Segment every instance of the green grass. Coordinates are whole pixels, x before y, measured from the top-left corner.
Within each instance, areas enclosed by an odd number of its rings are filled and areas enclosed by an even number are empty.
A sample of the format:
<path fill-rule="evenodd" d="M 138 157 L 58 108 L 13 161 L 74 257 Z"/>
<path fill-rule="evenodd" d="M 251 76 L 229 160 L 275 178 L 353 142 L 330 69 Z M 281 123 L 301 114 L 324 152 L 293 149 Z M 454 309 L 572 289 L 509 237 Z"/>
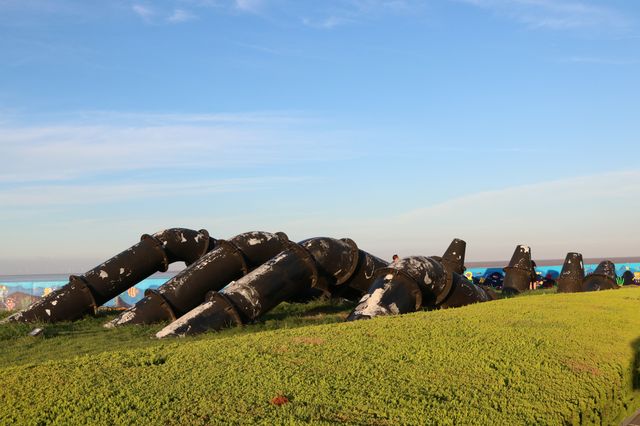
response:
<path fill-rule="evenodd" d="M 282 305 L 264 323 L 193 338 L 159 341 L 150 338 L 159 326 L 104 330 L 101 325 L 108 317 L 46 327 L 45 337 L 23 337 L 31 326 L 0 326 L 0 424 L 218 424 L 222 423 L 267 424 L 311 423 L 392 424 L 614 424 L 640 406 L 640 288 L 581 294 L 545 294 L 520 297 L 442 311 L 425 312 L 352 323 L 338 323 L 352 306 L 317 302 L 312 305 Z M 290 401 L 279 407 L 270 402 L 279 395 Z"/>

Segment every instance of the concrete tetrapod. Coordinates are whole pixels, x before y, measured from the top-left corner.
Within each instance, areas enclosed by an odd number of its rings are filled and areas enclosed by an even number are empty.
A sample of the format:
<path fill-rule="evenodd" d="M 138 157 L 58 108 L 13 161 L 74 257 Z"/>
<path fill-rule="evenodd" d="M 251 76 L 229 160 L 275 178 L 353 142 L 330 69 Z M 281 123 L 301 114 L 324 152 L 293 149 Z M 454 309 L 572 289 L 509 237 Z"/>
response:
<path fill-rule="evenodd" d="M 586 276 L 583 282 L 582 290 L 586 292 L 603 290 L 614 289 L 618 289 L 619 287 L 616 282 L 617 276 L 615 269 L 615 265 L 609 259 L 601 262 L 593 273 Z"/>
<path fill-rule="evenodd" d="M 359 249 L 351 239 L 338 239 L 320 237 L 303 241 L 298 244 L 290 243 L 286 249 L 262 265 L 243 277 L 231 283 L 219 292 L 212 291 L 207 296 L 207 300 L 157 333 L 155 337 L 182 336 L 195 334 L 210 330 L 218 330 L 234 325 L 241 325 L 255 320 L 283 301 L 312 288 L 322 289 L 330 293 L 334 289 L 352 283 L 361 287 L 374 276 L 373 271 L 376 265 L 382 265 L 387 263 Z"/>
<path fill-rule="evenodd" d="M 584 272 L 583 257 L 581 253 L 567 253 L 561 272 L 557 280 L 558 288 L 558 293 L 567 293 L 582 292 L 583 281 L 585 276 Z"/>
<path fill-rule="evenodd" d="M 180 317 L 205 301 L 206 293 L 219 290 L 231 282 L 245 275 L 283 250 L 289 243 L 286 234 L 255 231 L 240 234 L 228 240 L 218 240 L 216 247 L 187 268 L 183 270 L 156 290 L 147 290 L 143 299 L 114 319 L 105 324 L 107 328 L 129 324 L 146 324 L 164 321 L 172 321 Z"/>
<path fill-rule="evenodd" d="M 206 230 L 198 231 L 180 228 L 172 228 L 150 235 L 143 235 L 140 242 L 106 261 L 80 276 L 70 276 L 68 284 L 37 301 L 26 309 L 7 318 L 5 322 L 53 322 L 77 319 L 88 313 L 94 313 L 96 308 L 105 303 L 144 279 L 159 271 L 166 271 L 170 263 L 182 261 L 189 265 L 197 260 L 215 245 L 215 240 L 211 238 Z"/>

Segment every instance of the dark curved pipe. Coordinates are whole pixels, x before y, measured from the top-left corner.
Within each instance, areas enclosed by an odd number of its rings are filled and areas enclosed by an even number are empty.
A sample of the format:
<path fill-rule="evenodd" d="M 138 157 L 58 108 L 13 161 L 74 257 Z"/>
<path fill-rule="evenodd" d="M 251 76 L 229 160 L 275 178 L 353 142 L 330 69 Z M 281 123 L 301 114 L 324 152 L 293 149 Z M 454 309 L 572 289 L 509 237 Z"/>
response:
<path fill-rule="evenodd" d="M 330 287 L 331 296 L 335 298 L 343 298 L 352 301 L 357 301 L 361 299 L 363 295 L 367 293 L 374 279 L 374 274 L 376 270 L 387 266 L 389 263 L 369 253 L 362 250 L 358 250 L 358 265 L 352 276 L 344 284 Z"/>
<path fill-rule="evenodd" d="M 422 256 L 412 256 L 401 260 L 383 268 L 376 270 L 374 280 L 367 293 L 362 298 L 360 302 L 348 317 L 347 321 L 366 319 L 382 315 L 393 315 L 414 312 L 425 306 L 436 305 L 436 295 L 444 292 L 447 286 L 447 275 L 441 263 L 435 259 Z"/>
<path fill-rule="evenodd" d="M 567 253 L 561 272 L 557 280 L 558 288 L 558 293 L 567 293 L 582 292 L 582 287 L 585 276 L 582 253 Z"/>
<path fill-rule="evenodd" d="M 360 257 L 360 251 L 351 239 L 313 238 L 296 244 L 292 243 L 283 251 L 245 276 L 231 283 L 219 292 L 211 292 L 204 303 L 178 319 L 156 334 L 158 338 L 189 335 L 208 330 L 219 330 L 234 324 L 244 324 L 255 320 L 283 301 L 314 288 L 327 289 L 346 284 L 360 271 L 366 271 L 366 266 L 360 265 L 360 260 L 368 256 Z"/>
<path fill-rule="evenodd" d="M 144 279 L 159 271 L 166 271 L 170 263 L 177 261 L 183 261 L 189 265 L 209 250 L 211 244 L 215 242 L 205 230 L 196 231 L 182 228 L 173 228 L 150 235 L 143 235 L 140 242 L 106 261 L 80 276 L 71 276 L 68 284 L 37 301 L 26 309 L 7 318 L 6 322 L 53 322 L 77 319 L 88 313 L 94 313 L 95 309 Z"/>
<path fill-rule="evenodd" d="M 601 262 L 593 273 L 586 276 L 581 289 L 586 292 L 613 289 L 618 289 L 619 287 L 616 282 L 617 274 L 615 270 L 615 265 L 610 261 L 606 260 Z"/>
<path fill-rule="evenodd" d="M 498 298 L 496 293 L 489 288 L 475 285 L 463 276 L 453 272 L 451 283 L 452 283 L 449 293 L 438 297 L 441 301 L 436 304 L 436 307 L 442 309 L 460 307 L 475 303 L 479 303 L 494 300 Z"/>
<path fill-rule="evenodd" d="M 447 271 L 445 267 L 436 258 L 430 257 L 414 256 L 399 261 L 375 272 L 376 277 L 367 294 L 361 299 L 359 304 L 348 317 L 347 321 L 361 320 L 383 315 L 393 315 L 414 312 L 422 308 L 432 309 L 458 307 L 470 304 L 494 300 L 497 296 L 485 289 L 471 283 L 464 277 L 456 273 Z"/>
<path fill-rule="evenodd" d="M 218 239 L 217 246 L 189 267 L 183 270 L 156 290 L 147 290 L 143 299 L 114 319 L 104 325 L 108 328 L 128 324 L 146 324 L 179 318 L 203 302 L 208 292 L 213 290 L 218 291 L 231 282 L 240 278 L 284 249 L 290 242 L 285 234 L 256 231 L 240 234 L 227 241 Z"/>

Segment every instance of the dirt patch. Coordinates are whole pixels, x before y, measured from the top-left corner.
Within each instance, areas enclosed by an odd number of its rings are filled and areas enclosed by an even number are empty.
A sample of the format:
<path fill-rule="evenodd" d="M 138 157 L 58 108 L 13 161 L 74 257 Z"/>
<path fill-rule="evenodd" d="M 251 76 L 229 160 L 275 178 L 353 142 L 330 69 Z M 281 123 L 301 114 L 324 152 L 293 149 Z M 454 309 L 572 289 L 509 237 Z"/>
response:
<path fill-rule="evenodd" d="M 271 399 L 271 404 L 278 406 L 281 406 L 290 402 L 288 398 L 286 396 L 282 395 L 279 395 Z"/>
<path fill-rule="evenodd" d="M 577 360 L 567 360 L 564 364 L 572 371 L 575 373 L 589 373 L 595 376 L 601 376 L 602 372 L 598 368 L 583 361 Z"/>

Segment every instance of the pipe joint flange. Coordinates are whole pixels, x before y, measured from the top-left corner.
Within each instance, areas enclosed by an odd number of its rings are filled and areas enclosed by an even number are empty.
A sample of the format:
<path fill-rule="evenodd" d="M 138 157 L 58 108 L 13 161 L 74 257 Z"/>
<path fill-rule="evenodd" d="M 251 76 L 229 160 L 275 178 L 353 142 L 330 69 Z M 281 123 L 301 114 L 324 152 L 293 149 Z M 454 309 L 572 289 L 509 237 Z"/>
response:
<path fill-rule="evenodd" d="M 201 229 L 197 231 L 202 234 L 205 242 L 205 244 L 203 244 L 203 249 L 199 256 L 200 257 L 207 253 L 207 252 L 211 250 L 211 246 L 209 248 L 210 236 L 209 232 L 205 229 Z"/>
<path fill-rule="evenodd" d="M 237 258 L 240 263 L 240 267 L 242 271 L 243 275 L 247 275 L 250 270 L 247 264 L 246 259 L 244 255 L 240 249 L 235 245 L 227 240 L 217 240 L 217 245 L 225 250 L 228 250 Z"/>
<path fill-rule="evenodd" d="M 70 286 L 73 288 L 78 288 L 79 290 L 87 300 L 87 306 L 91 311 L 92 315 L 96 315 L 98 306 L 92 291 L 90 285 L 84 276 L 70 275 L 69 280 Z"/>
<path fill-rule="evenodd" d="M 356 243 L 352 239 L 348 238 L 341 238 L 340 241 L 344 242 L 350 247 L 352 260 L 351 265 L 341 273 L 339 277 L 336 277 L 336 281 L 335 285 L 339 285 L 343 284 L 351 278 L 356 270 L 358 266 L 359 262 L 359 249 Z"/>
<path fill-rule="evenodd" d="M 169 317 L 172 322 L 176 320 L 178 316 L 176 315 L 174 310 L 171 305 L 168 301 L 162 294 L 157 291 L 153 289 L 148 289 L 144 291 L 144 296 L 150 300 L 154 301 L 161 309 L 169 314 Z"/>
<path fill-rule="evenodd" d="M 162 265 L 159 272 L 165 272 L 168 270 L 170 262 L 167 254 L 165 250 L 165 243 L 158 238 L 152 235 L 146 234 L 141 235 L 141 241 L 146 242 L 153 244 L 153 248 L 161 253 L 162 259 Z"/>
<path fill-rule="evenodd" d="M 443 268 L 446 276 L 446 279 L 444 287 L 440 293 L 436 296 L 436 300 L 435 302 L 436 306 L 437 306 L 443 303 L 452 291 L 454 278 L 454 273 L 449 271 L 445 268 Z"/>
<path fill-rule="evenodd" d="M 234 322 L 237 326 L 241 326 L 244 324 L 234 304 L 222 293 L 214 291 L 212 291 L 207 294 L 206 299 L 208 301 L 214 301 L 221 304 L 225 312 Z"/>
<path fill-rule="evenodd" d="M 289 238 L 287 234 L 281 231 L 279 231 L 274 234 L 281 240 L 279 241 L 281 241 L 285 243 L 290 242 Z"/>
<path fill-rule="evenodd" d="M 291 250 L 298 254 L 302 261 L 308 266 L 311 271 L 312 275 L 311 280 L 311 287 L 316 287 L 319 281 L 319 275 L 317 266 L 315 261 L 313 257 L 309 251 L 300 245 L 294 242 L 290 242 L 286 248 Z"/>

